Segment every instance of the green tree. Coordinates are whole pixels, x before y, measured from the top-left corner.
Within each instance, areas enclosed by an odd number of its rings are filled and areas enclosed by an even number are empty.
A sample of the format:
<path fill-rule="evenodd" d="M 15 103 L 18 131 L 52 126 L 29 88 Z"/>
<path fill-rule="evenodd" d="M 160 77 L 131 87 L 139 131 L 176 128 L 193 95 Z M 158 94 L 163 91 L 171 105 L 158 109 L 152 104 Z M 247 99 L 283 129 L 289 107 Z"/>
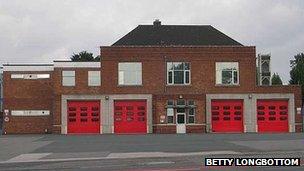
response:
<path fill-rule="evenodd" d="M 282 85 L 282 81 L 278 73 L 274 73 L 272 76 L 271 81 L 273 86 L 274 85 Z"/>
<path fill-rule="evenodd" d="M 93 53 L 90 53 L 86 51 L 83 51 L 77 54 L 73 53 L 73 55 L 69 58 L 73 61 L 78 62 L 95 61 L 100 61 L 100 55 L 99 55 L 95 57 L 94 58 Z"/>
<path fill-rule="evenodd" d="M 101 60 L 101 56 L 99 55 L 98 55 L 94 58 L 94 62 L 95 60 L 96 62 Z"/>
<path fill-rule="evenodd" d="M 289 82 L 290 84 L 294 84 L 301 85 L 302 89 L 302 95 L 304 95 L 304 53 L 300 53 L 296 55 L 295 55 L 293 60 L 290 61 L 290 65 L 291 69 L 290 74 L 290 78 L 291 78 Z"/>

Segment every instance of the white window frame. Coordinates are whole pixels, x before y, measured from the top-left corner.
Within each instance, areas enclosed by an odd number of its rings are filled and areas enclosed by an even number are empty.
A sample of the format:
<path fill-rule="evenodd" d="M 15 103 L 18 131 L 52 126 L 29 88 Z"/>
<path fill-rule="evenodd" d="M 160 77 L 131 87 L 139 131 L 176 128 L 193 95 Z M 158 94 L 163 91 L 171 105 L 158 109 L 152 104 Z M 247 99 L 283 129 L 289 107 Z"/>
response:
<path fill-rule="evenodd" d="M 191 66 L 190 62 L 168 62 L 166 63 L 167 73 L 167 85 L 190 85 L 191 83 Z M 174 83 L 174 71 L 183 71 L 184 78 L 183 83 L 179 84 L 178 83 Z M 189 64 L 189 69 L 175 70 L 174 68 L 173 65 L 178 63 L 183 63 L 184 66 L 185 63 Z M 189 81 L 187 84 L 186 81 L 186 73 L 189 73 Z M 169 82 L 170 78 L 169 77 L 169 73 L 171 73 L 172 77 L 172 83 Z M 173 68 L 173 69 L 169 69 L 168 65 L 169 66 L 170 65 L 171 63 L 171 65 Z"/>
<path fill-rule="evenodd" d="M 62 86 L 74 86 L 76 85 L 75 81 L 76 83 L 75 79 L 76 81 L 76 72 L 73 70 L 63 70 L 62 73 Z M 74 78 L 73 83 L 65 83 L 65 78 Z M 70 74 L 63 75 L 65 74 L 63 73 L 67 73 L 70 72 Z M 71 74 L 72 73 L 74 74 Z"/>
<path fill-rule="evenodd" d="M 123 86 L 138 86 L 142 85 L 142 63 L 140 62 L 119 62 L 118 65 L 118 85 Z M 126 83 L 125 76 L 125 72 L 134 72 L 138 74 L 138 78 L 136 79 L 140 79 L 133 83 Z M 121 68 L 126 67 L 122 65 L 124 65 L 129 65 L 127 64 L 138 65 L 137 67 L 140 69 L 136 70 L 129 70 L 127 71 Z"/>
<path fill-rule="evenodd" d="M 167 124 L 174 124 L 174 108 L 170 107 L 166 109 Z M 172 122 L 169 122 L 169 119 L 167 118 L 172 117 Z"/>
<path fill-rule="evenodd" d="M 195 121 L 196 109 L 195 107 L 190 107 L 189 109 L 188 107 L 188 112 L 187 123 L 190 124 L 195 124 Z M 189 121 L 190 119 L 188 118 L 193 117 L 193 123 L 190 123 Z M 194 111 L 193 115 L 190 115 L 190 109 L 193 109 L 193 113 Z"/>
<path fill-rule="evenodd" d="M 166 116 L 166 123 L 169 124 L 174 124 L 174 100 L 170 99 L 168 100 L 167 101 Z M 168 120 L 169 117 L 172 117 L 172 122 L 169 123 Z M 169 103 L 173 102 L 172 103 L 172 104 Z"/>
<path fill-rule="evenodd" d="M 100 71 L 88 71 L 88 86 L 100 86 L 101 84 L 101 75 Z"/>
<path fill-rule="evenodd" d="M 240 73 L 239 66 L 239 62 L 216 62 L 216 75 L 215 73 L 216 81 L 216 85 L 239 85 L 240 79 L 239 81 Z M 232 80 L 230 84 L 226 84 L 222 82 L 222 71 L 230 71 L 232 72 L 232 76 L 231 80 Z M 237 80 L 235 83 L 234 74 L 236 71 L 237 73 Z"/>

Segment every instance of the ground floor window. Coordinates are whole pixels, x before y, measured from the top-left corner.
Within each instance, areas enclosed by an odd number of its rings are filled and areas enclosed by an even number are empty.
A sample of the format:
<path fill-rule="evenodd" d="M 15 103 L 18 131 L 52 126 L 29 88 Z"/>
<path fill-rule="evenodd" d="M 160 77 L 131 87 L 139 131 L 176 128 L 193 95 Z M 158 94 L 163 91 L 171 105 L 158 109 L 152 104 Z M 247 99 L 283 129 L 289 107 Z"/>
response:
<path fill-rule="evenodd" d="M 195 123 L 195 108 L 189 108 L 188 111 L 188 123 Z"/>
<path fill-rule="evenodd" d="M 175 101 L 173 100 L 168 100 L 167 103 L 166 112 L 167 124 L 173 124 L 175 123 L 176 115 L 179 114 L 185 114 L 186 122 L 188 124 L 194 124 L 195 122 L 196 108 L 194 100 L 188 100 L 186 104 L 186 100 L 180 100 L 180 99 Z"/>
<path fill-rule="evenodd" d="M 167 108 L 167 123 L 169 123 L 173 124 L 174 122 L 174 109 L 172 108 Z"/>

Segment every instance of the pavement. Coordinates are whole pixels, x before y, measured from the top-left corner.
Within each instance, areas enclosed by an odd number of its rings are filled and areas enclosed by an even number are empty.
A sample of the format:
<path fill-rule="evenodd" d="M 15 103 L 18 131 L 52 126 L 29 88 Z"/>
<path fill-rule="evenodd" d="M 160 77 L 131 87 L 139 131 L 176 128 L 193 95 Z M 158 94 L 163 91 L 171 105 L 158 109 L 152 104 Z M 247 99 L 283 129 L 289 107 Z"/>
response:
<path fill-rule="evenodd" d="M 0 136 L 0 170 L 249 170 L 304 170 L 304 133 L 270 134 L 248 134 L 158 134 L 136 135 L 114 135 L 112 134 L 104 135 L 6 135 Z M 254 167 L 250 168 L 246 167 L 208 167 L 204 166 L 204 157 L 299 157 L 303 160 L 300 167 Z"/>

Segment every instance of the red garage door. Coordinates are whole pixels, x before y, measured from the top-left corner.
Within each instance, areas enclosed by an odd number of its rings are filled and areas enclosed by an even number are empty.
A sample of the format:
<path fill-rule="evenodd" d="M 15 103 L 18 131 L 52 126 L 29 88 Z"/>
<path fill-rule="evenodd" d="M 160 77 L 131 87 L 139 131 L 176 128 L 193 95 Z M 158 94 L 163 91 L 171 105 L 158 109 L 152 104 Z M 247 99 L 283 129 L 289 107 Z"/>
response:
<path fill-rule="evenodd" d="M 212 100 L 211 107 L 212 105 L 212 132 L 243 132 L 243 101 L 241 100 Z"/>
<path fill-rule="evenodd" d="M 68 116 L 68 133 L 100 133 L 100 102 L 98 101 L 69 101 L 68 104 L 68 112 L 67 110 Z"/>
<path fill-rule="evenodd" d="M 258 132 L 288 132 L 288 101 L 286 100 L 258 100 L 257 103 L 257 116 Z"/>
<path fill-rule="evenodd" d="M 114 104 L 114 132 L 117 133 L 147 133 L 147 121 L 146 116 L 147 118 L 146 110 L 146 101 L 131 101 L 127 100 L 129 101 L 115 101 Z"/>

